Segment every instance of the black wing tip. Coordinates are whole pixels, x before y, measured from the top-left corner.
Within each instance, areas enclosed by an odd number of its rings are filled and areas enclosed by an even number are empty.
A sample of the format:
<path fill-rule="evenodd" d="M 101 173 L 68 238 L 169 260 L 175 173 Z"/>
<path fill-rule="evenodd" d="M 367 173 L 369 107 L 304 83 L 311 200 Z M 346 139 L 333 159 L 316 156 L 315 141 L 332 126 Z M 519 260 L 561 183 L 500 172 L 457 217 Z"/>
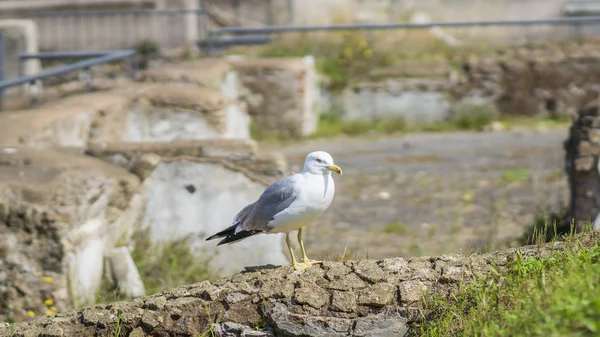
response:
<path fill-rule="evenodd" d="M 225 244 L 232 244 L 259 233 L 261 233 L 264 231 L 256 230 L 251 230 L 249 231 L 243 231 L 233 234 L 228 235 L 222 240 L 217 244 L 217 246 Z"/>
<path fill-rule="evenodd" d="M 233 225 L 205 239 L 205 241 L 213 240 L 214 239 L 226 237 L 232 235 L 235 231 L 236 225 Z"/>

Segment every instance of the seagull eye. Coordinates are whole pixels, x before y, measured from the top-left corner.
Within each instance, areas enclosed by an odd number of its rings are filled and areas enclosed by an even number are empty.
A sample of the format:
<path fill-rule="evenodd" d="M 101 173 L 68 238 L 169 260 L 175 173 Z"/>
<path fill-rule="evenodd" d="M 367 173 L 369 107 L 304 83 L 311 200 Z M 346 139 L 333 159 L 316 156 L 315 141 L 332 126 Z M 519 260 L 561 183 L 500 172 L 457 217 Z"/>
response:
<path fill-rule="evenodd" d="M 319 163 L 322 163 L 322 160 L 321 159 L 317 159 L 315 160 Z"/>

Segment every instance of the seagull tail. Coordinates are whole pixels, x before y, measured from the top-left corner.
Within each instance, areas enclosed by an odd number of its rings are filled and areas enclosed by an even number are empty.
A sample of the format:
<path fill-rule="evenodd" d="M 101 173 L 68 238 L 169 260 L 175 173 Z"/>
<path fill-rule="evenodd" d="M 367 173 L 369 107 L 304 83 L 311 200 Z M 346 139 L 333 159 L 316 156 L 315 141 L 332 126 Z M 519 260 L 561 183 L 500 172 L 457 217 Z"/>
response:
<path fill-rule="evenodd" d="M 214 239 L 226 237 L 234 234 L 235 232 L 236 225 L 233 225 L 207 238 L 206 241 L 212 240 Z"/>
<path fill-rule="evenodd" d="M 264 231 L 258 230 L 249 230 L 247 231 L 242 231 L 237 233 L 233 232 L 232 232 L 217 244 L 217 246 L 224 244 L 232 244 Z"/>

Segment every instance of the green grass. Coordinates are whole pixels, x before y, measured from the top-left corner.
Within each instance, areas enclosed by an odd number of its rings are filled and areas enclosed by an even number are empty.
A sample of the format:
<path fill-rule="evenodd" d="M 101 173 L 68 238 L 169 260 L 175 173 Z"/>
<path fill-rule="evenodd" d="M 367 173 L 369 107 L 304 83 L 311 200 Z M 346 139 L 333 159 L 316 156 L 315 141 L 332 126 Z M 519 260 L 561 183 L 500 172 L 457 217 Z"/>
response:
<path fill-rule="evenodd" d="M 512 117 L 504 118 L 502 121 L 505 127 L 509 128 L 520 127 L 528 129 L 547 128 L 551 128 L 570 125 L 571 121 L 568 116 L 562 116 L 557 118 L 543 117 Z"/>
<path fill-rule="evenodd" d="M 196 283 L 205 280 L 212 280 L 214 277 L 208 265 L 208 261 L 199 261 L 193 254 L 190 248 L 190 244 L 187 238 L 162 244 L 152 244 L 148 236 L 142 232 L 138 232 L 133 236 L 134 246 L 131 254 L 143 281 L 147 295 L 151 295 L 180 285 Z M 128 300 L 111 282 L 103 282 L 101 288 L 96 295 L 96 303 L 109 303 Z"/>
<path fill-rule="evenodd" d="M 412 132 L 435 132 L 465 130 L 479 130 L 493 121 L 493 112 L 486 108 L 466 109 L 458 110 L 450 120 L 432 123 L 409 123 L 402 117 L 377 118 L 373 120 L 344 120 L 340 112 L 336 111 L 330 111 L 321 113 L 319 117 L 318 127 L 315 133 L 309 137 L 314 138 L 320 138 L 344 135 L 353 136 L 362 135 L 370 133 L 379 134 L 394 134 Z"/>
<path fill-rule="evenodd" d="M 338 112 L 328 112 L 320 114 L 317 130 L 310 138 L 319 138 L 336 136 L 341 135 L 348 135 L 353 136 L 366 134 L 371 132 L 381 134 L 391 134 L 405 131 L 407 128 L 406 122 L 404 118 L 395 118 L 377 119 L 372 121 L 360 120 L 355 120 L 345 121 Z"/>
<path fill-rule="evenodd" d="M 213 321 L 213 316 L 211 313 L 210 306 L 205 306 L 205 310 L 209 319 L 211 319 L 212 323 L 209 323 L 209 327 L 206 331 L 202 333 L 197 335 L 197 337 L 215 337 L 216 335 L 214 329 L 214 324 L 220 324 L 222 319 L 223 313 L 222 311 L 218 311 L 220 312 L 215 316 Z"/>
<path fill-rule="evenodd" d="M 528 169 L 524 168 L 520 168 L 516 169 L 507 169 L 502 172 L 502 180 L 506 182 L 511 182 L 522 181 L 528 179 L 530 176 L 530 172 Z"/>
<path fill-rule="evenodd" d="M 387 234 L 405 234 L 409 231 L 405 224 L 399 221 L 396 222 L 393 222 L 389 223 L 384 226 L 383 232 Z"/>
<path fill-rule="evenodd" d="M 414 335 L 426 337 L 449 336 L 598 336 L 600 332 L 600 289 L 598 281 L 600 277 L 600 245 L 598 234 L 591 234 L 592 240 L 586 240 L 581 236 L 570 236 L 566 238 L 565 249 L 552 252 L 549 256 L 539 259 L 517 255 L 515 260 L 509 263 L 507 267 L 508 272 L 500 274 L 493 267 L 489 275 L 471 284 L 463 284 L 458 292 L 448 297 L 436 297 L 427 303 L 425 312 L 432 312 L 431 316 L 423 318 L 420 325 L 415 328 Z"/>
<path fill-rule="evenodd" d="M 132 257 L 137 266 L 144 283 L 147 295 L 154 294 L 179 285 L 189 284 L 212 279 L 211 272 L 207 261 L 199 261 L 194 255 L 191 250 L 188 238 L 181 239 L 163 244 L 162 246 L 152 245 L 147 235 L 143 233 L 139 233 L 134 236 L 135 245 L 132 253 Z"/>
<path fill-rule="evenodd" d="M 451 125 L 458 130 L 479 130 L 488 125 L 498 118 L 500 114 L 494 107 L 485 105 L 457 104 L 454 108 L 454 113 L 450 121 Z"/>

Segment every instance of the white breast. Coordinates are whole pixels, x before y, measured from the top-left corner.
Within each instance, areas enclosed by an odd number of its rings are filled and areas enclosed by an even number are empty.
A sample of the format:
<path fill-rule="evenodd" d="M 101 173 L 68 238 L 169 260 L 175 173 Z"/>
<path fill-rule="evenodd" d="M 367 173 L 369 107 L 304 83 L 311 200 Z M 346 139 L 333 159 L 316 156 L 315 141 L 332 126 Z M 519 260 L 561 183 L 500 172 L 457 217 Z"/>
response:
<path fill-rule="evenodd" d="M 334 179 L 329 175 L 317 175 L 306 173 L 297 175 L 298 182 L 300 186 L 296 200 L 287 208 L 283 211 L 277 214 L 271 222 L 269 222 L 269 226 L 273 228 L 269 233 L 279 233 L 292 231 L 308 225 L 323 213 L 330 205 L 333 199 L 335 192 Z"/>

